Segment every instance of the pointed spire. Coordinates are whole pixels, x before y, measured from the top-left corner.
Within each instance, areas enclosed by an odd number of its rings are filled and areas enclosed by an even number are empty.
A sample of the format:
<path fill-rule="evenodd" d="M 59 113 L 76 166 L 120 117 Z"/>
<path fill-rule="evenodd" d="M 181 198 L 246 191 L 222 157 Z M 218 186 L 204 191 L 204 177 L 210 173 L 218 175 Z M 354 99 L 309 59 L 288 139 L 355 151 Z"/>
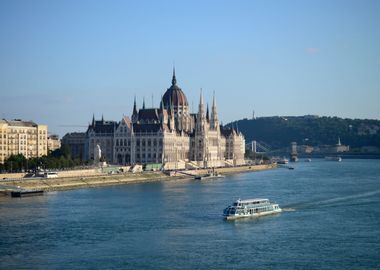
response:
<path fill-rule="evenodd" d="M 202 88 L 200 90 L 200 101 L 199 105 L 203 105 L 203 101 Z"/>
<path fill-rule="evenodd" d="M 137 109 L 136 100 L 136 96 L 135 94 L 134 99 L 133 114 L 133 115 L 137 115 Z"/>
<path fill-rule="evenodd" d="M 201 88 L 200 95 L 200 99 L 199 103 L 198 114 L 199 124 L 201 124 L 202 120 L 203 122 L 205 118 L 205 114 L 203 100 L 202 90 Z"/>
<path fill-rule="evenodd" d="M 213 97 L 213 102 L 211 112 L 211 119 L 210 124 L 213 129 L 217 129 L 219 127 L 219 123 L 217 114 L 216 101 L 215 95 L 215 91 L 214 90 Z"/>
<path fill-rule="evenodd" d="M 92 125 L 93 126 L 95 126 L 95 117 L 93 112 Z"/>
<path fill-rule="evenodd" d="M 216 110 L 216 102 L 215 95 L 215 91 L 213 91 L 213 102 L 212 106 L 214 109 L 214 106 Z"/>
<path fill-rule="evenodd" d="M 142 109 L 145 109 L 145 98 L 144 96 L 143 101 Z"/>
<path fill-rule="evenodd" d="M 177 82 L 175 72 L 175 68 L 173 65 L 173 72 L 172 81 L 172 85 L 176 85 Z"/>
<path fill-rule="evenodd" d="M 206 116 L 206 119 L 209 121 L 210 120 L 209 115 L 209 106 L 207 102 Z"/>
<path fill-rule="evenodd" d="M 133 123 L 136 123 L 138 119 L 138 114 L 136 100 L 136 94 L 134 97 L 134 103 L 132 117 L 131 119 Z"/>
<path fill-rule="evenodd" d="M 104 124 L 104 117 L 102 113 L 102 121 Z"/>

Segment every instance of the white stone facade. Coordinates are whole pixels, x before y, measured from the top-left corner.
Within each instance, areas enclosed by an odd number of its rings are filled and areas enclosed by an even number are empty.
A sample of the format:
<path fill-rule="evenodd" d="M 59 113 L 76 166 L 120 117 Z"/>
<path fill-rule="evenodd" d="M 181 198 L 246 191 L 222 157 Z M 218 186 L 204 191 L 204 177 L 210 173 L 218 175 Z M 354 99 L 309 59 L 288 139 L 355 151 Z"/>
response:
<path fill-rule="evenodd" d="M 132 117 L 125 117 L 118 123 L 110 121 L 94 121 L 87 131 L 88 139 L 88 155 L 91 160 L 95 144 L 99 144 L 106 157 L 107 162 L 123 165 L 128 164 L 150 164 L 154 163 L 165 164 L 165 169 L 177 169 L 207 167 L 218 167 L 244 164 L 245 142 L 244 136 L 239 132 L 233 129 L 226 129 L 219 125 L 215 95 L 214 96 L 210 115 L 207 107 L 206 112 L 202 94 L 201 94 L 197 113 L 190 113 L 186 96 L 176 83 L 175 73 L 173 72 L 172 86 L 166 91 L 161 101 L 159 108 L 145 108 L 145 103 L 140 110 L 137 109 L 135 100 Z"/>

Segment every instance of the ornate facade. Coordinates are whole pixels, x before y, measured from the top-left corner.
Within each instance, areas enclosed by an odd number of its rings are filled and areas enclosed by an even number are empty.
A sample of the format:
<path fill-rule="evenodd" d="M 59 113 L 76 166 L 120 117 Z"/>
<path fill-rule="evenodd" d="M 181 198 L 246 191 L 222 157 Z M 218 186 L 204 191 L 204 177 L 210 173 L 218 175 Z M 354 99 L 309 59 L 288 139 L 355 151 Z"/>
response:
<path fill-rule="evenodd" d="M 107 162 L 112 162 L 114 158 L 114 141 L 115 131 L 118 125 L 116 121 L 105 121 L 103 117 L 100 121 L 95 121 L 95 117 L 93 115 L 92 123 L 90 124 L 86 133 L 85 145 L 84 146 L 85 156 L 85 160 L 94 160 L 94 155 L 97 145 L 99 145 L 102 151 L 102 155 Z"/>
<path fill-rule="evenodd" d="M 197 114 L 189 111 L 189 104 L 183 91 L 177 84 L 175 73 L 173 69 L 172 85 L 166 91 L 162 98 L 159 108 L 145 108 L 145 104 L 138 110 L 135 99 L 131 118 L 125 116 L 119 123 L 108 121 L 97 121 L 93 120 L 87 131 L 88 142 L 87 140 L 88 158 L 92 158 L 94 147 L 99 144 L 108 162 L 120 164 L 138 164 L 160 163 L 165 164 L 165 169 L 173 169 L 207 167 L 217 167 L 244 164 L 245 142 L 243 135 L 234 129 L 226 129 L 220 125 L 217 113 L 216 100 L 214 95 L 210 114 L 208 107 L 205 111 L 205 103 L 201 92 Z"/>

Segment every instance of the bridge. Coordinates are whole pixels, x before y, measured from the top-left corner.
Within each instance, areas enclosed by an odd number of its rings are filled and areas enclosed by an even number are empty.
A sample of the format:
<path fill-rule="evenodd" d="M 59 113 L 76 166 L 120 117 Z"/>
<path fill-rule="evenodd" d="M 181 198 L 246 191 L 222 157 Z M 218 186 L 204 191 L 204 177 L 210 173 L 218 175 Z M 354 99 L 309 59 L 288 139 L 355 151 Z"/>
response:
<path fill-rule="evenodd" d="M 257 153 L 267 153 L 272 151 L 271 147 L 269 145 L 262 141 L 258 141 L 254 140 L 245 144 L 246 148 L 246 149 L 250 149 L 252 152 Z"/>
<path fill-rule="evenodd" d="M 289 153 L 289 149 L 288 147 L 274 148 L 268 144 L 262 141 L 257 141 L 253 140 L 251 141 L 246 143 L 245 145 L 246 149 L 248 149 L 257 154 L 261 154 L 280 155 L 288 155 Z"/>

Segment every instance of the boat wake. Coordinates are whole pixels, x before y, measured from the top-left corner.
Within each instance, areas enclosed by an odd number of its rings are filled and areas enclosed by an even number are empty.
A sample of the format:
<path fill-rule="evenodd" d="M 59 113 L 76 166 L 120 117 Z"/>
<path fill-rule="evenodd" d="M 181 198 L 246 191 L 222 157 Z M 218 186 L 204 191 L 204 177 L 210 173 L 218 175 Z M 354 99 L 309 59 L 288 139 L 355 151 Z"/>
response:
<path fill-rule="evenodd" d="M 283 211 L 294 211 L 297 209 L 305 209 L 318 207 L 325 207 L 332 206 L 336 204 L 347 202 L 351 202 L 360 199 L 370 197 L 376 195 L 380 193 L 380 190 L 376 190 L 374 191 L 366 192 L 362 193 L 345 196 L 337 197 L 328 199 L 309 202 L 303 202 L 296 204 L 288 205 L 283 208 Z"/>
<path fill-rule="evenodd" d="M 285 212 L 293 212 L 297 210 L 294 208 L 282 208 L 282 211 Z"/>
<path fill-rule="evenodd" d="M 372 191 L 363 193 L 346 196 L 340 197 L 324 200 L 319 202 L 319 204 L 324 204 L 322 205 L 328 204 L 328 205 L 339 202 L 349 201 L 362 198 L 369 197 L 377 194 L 380 193 L 380 190 L 375 190 L 377 191 Z"/>

